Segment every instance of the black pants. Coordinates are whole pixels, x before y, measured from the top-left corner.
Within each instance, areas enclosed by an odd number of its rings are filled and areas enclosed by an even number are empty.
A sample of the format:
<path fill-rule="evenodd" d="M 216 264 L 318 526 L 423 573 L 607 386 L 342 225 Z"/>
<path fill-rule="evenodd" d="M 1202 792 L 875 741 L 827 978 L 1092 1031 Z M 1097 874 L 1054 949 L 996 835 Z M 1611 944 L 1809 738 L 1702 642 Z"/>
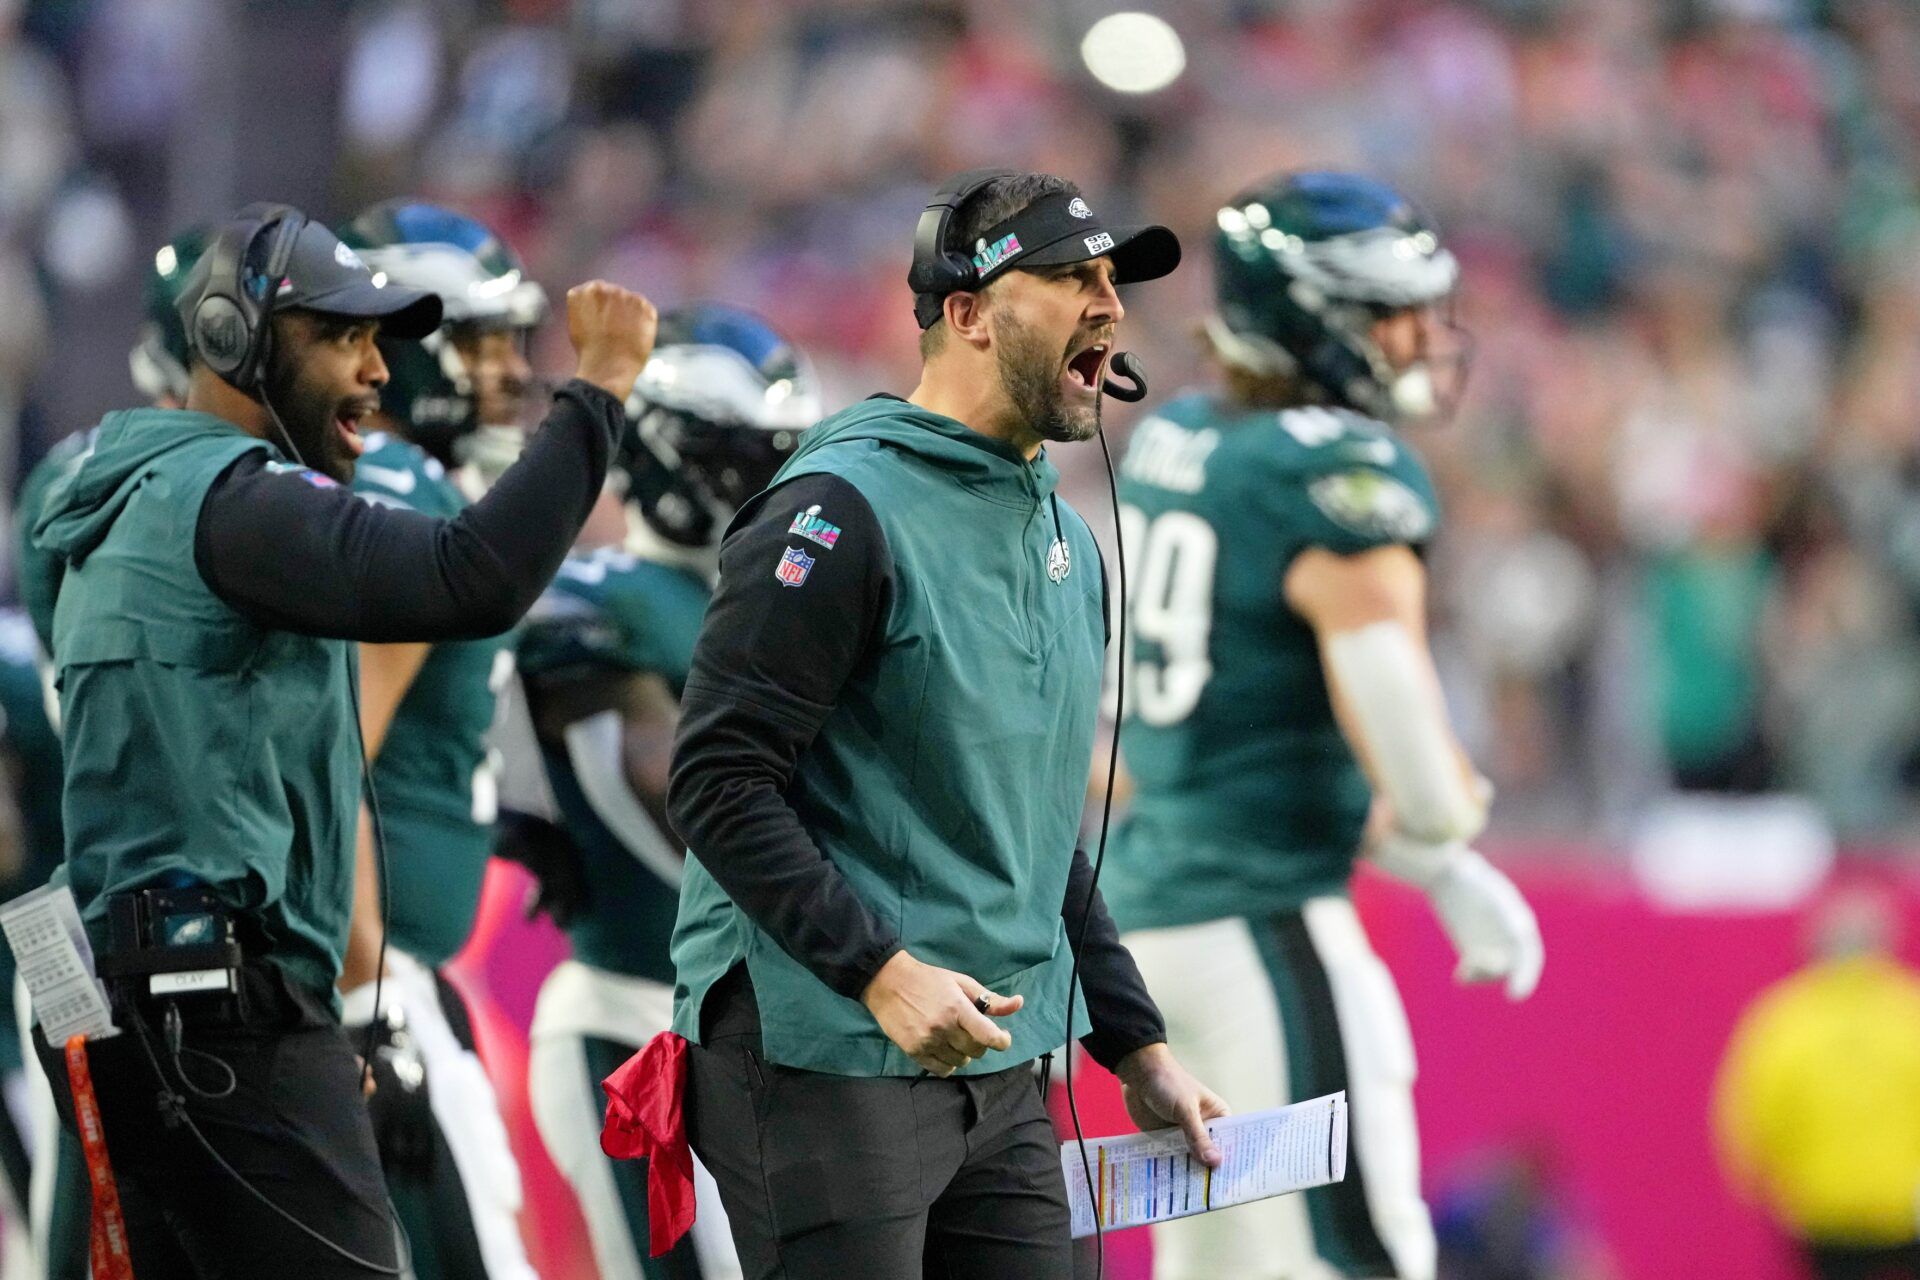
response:
<path fill-rule="evenodd" d="M 254 1280 L 268 1276 L 342 1280 L 388 1275 L 399 1266 L 399 1250 L 352 1046 L 319 997 L 294 987 L 270 964 L 243 969 L 244 1013 L 183 1002 L 182 1056 L 175 1066 L 164 1021 L 165 1002 L 114 1000 L 120 1035 L 88 1045 L 89 1062 L 138 1280 Z M 131 1022 L 136 1015 L 171 1090 L 185 1098 L 184 1111 L 218 1155 L 277 1208 L 367 1263 L 351 1262 L 307 1234 L 220 1167 L 185 1125 L 164 1118 L 157 1072 Z M 66 1127 L 75 1125 L 64 1051 L 49 1047 L 36 1029 L 35 1041 Z M 226 1093 L 231 1071 L 231 1091 L 213 1100 L 193 1092 Z"/>
<path fill-rule="evenodd" d="M 1812 1274 L 1820 1280 L 1920 1280 L 1920 1243 L 1889 1247 L 1861 1247 L 1808 1244 L 1807 1255 Z"/>
<path fill-rule="evenodd" d="M 829 1075 L 772 1065 L 762 1054 L 757 1007 L 743 970 L 738 970 L 708 994 L 703 1044 L 691 1048 L 686 1107 L 691 1144 L 718 1184 L 746 1280 L 906 1280 L 913 1277 L 1012 1280 L 1068 1280 L 1073 1271 L 1069 1220 L 1057 1141 L 1029 1066 L 973 1077 L 860 1078 Z"/>

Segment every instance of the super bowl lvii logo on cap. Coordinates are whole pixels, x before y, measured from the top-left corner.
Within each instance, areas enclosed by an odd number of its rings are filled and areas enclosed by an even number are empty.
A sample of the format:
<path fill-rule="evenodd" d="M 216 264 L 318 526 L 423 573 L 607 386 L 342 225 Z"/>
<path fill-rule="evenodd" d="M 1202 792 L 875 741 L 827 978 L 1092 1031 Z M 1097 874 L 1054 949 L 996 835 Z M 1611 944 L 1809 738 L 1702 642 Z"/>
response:
<path fill-rule="evenodd" d="M 977 243 L 973 263 L 982 276 L 990 272 L 1008 258 L 1020 252 L 1021 248 L 1017 235 L 1009 233 L 990 245 L 982 238 Z"/>

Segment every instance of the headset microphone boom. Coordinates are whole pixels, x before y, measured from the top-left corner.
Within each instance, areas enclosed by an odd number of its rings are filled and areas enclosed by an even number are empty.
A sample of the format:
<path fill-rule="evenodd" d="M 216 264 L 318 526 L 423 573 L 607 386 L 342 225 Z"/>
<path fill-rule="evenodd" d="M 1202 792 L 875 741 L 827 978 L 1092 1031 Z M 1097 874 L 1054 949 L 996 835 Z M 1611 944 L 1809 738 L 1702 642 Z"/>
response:
<path fill-rule="evenodd" d="M 1146 397 L 1148 390 L 1143 368 L 1137 358 L 1130 352 L 1121 351 L 1114 354 L 1108 363 L 1111 373 L 1125 379 L 1125 383 L 1116 381 L 1112 375 L 1103 380 L 1102 390 L 1105 394 L 1125 403 L 1138 403 Z"/>

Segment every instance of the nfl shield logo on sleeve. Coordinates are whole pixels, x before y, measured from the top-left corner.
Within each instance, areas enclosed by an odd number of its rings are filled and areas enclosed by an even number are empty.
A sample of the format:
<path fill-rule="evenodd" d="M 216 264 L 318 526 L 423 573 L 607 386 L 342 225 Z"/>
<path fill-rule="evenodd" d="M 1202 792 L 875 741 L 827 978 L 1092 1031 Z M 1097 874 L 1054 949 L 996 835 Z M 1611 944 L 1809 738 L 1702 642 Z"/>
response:
<path fill-rule="evenodd" d="M 788 547 L 776 568 L 776 577 L 784 586 L 797 587 L 803 584 L 816 560 L 798 548 Z"/>

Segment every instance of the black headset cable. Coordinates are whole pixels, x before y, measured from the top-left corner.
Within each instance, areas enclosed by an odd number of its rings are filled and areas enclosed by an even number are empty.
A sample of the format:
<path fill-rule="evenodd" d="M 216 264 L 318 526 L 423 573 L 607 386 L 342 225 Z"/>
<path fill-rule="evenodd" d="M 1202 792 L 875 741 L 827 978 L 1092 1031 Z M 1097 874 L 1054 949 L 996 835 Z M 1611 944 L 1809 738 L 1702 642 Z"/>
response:
<path fill-rule="evenodd" d="M 1117 659 L 1115 712 L 1104 791 L 1100 835 L 1070 969 L 1064 1057 L 1064 1075 L 1069 1111 L 1095 1222 L 1095 1280 L 1102 1280 L 1104 1273 L 1104 1228 L 1101 1220 L 1099 1188 L 1095 1181 L 1075 1098 L 1073 1078 L 1073 1020 L 1078 991 L 1077 972 L 1097 894 L 1106 851 L 1119 754 L 1120 724 L 1124 711 L 1127 622 L 1127 581 L 1126 560 L 1115 473 L 1103 427 L 1097 430 L 1106 471 L 1113 514 L 1119 596 L 1118 623 L 1116 627 Z"/>

